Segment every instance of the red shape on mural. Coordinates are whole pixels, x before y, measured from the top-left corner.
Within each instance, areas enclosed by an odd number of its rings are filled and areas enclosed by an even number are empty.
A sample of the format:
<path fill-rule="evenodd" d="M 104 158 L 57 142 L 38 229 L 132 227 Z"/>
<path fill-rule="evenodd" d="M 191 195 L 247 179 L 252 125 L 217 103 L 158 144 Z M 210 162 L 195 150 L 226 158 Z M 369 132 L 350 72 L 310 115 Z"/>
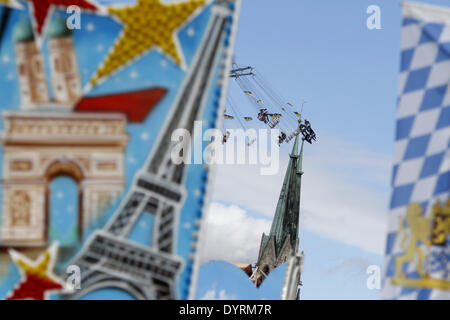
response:
<path fill-rule="evenodd" d="M 43 300 L 48 298 L 48 291 L 60 290 L 64 288 L 60 279 L 56 278 L 52 271 L 54 267 L 58 245 L 55 243 L 49 248 L 34 262 L 30 260 L 22 254 L 13 250 L 10 250 L 10 256 L 22 274 L 22 280 L 7 297 L 6 300 L 21 300 L 26 299 Z"/>
<path fill-rule="evenodd" d="M 150 112 L 166 94 L 167 90 L 163 88 L 153 88 L 129 92 L 82 98 L 75 107 L 75 112 L 117 112 L 126 114 L 129 122 L 135 122 L 139 123 L 144 121 Z"/>
<path fill-rule="evenodd" d="M 47 291 L 58 290 L 64 289 L 60 283 L 54 281 L 48 277 L 42 277 L 35 275 L 31 274 L 27 274 L 24 281 L 18 286 L 6 300 L 21 300 L 26 299 L 45 300 L 45 294 Z"/>

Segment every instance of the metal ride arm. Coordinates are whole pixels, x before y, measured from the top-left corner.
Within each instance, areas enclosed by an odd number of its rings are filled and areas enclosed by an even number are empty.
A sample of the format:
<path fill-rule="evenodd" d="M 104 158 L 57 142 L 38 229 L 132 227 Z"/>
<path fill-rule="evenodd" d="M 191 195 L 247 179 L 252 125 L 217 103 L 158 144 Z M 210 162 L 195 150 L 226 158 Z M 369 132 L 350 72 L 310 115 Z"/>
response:
<path fill-rule="evenodd" d="M 270 129 L 279 128 L 282 132 L 286 132 L 286 137 L 279 140 L 280 144 L 284 142 L 288 142 L 300 134 L 302 134 L 304 139 L 310 144 L 315 138 L 315 132 L 310 128 L 309 121 L 307 126 L 302 125 L 301 114 L 295 110 L 293 104 L 284 100 L 266 81 L 262 79 L 260 75 L 253 70 L 255 70 L 252 66 L 245 67 L 241 67 L 234 62 L 233 68 L 230 72 L 229 77 L 235 79 L 240 88 L 246 95 L 257 112 L 257 119 L 267 125 Z M 236 113 L 237 118 L 240 120 L 240 115 Z M 274 109 L 270 111 L 275 111 L 276 108 L 276 112 L 271 112 L 267 109 Z M 302 100 L 302 109 L 305 102 Z M 296 114 L 298 118 L 294 117 Z"/>

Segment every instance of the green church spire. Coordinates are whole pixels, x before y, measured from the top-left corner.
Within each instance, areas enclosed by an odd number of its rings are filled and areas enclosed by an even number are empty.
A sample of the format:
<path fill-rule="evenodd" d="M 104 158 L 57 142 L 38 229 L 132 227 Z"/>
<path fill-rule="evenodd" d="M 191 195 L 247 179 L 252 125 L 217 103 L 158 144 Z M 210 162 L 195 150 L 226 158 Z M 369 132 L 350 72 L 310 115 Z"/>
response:
<path fill-rule="evenodd" d="M 299 245 L 298 233 L 299 229 L 300 205 L 301 183 L 303 172 L 302 164 L 303 160 L 303 151 L 305 141 L 311 144 L 316 140 L 316 136 L 310 125 L 309 121 L 306 120 L 299 124 L 298 132 L 304 137 L 299 138 L 299 133 L 295 137 L 295 141 L 290 156 L 279 198 L 269 234 L 267 235 L 263 233 L 258 258 L 251 279 L 258 286 L 274 268 L 287 261 L 290 257 L 294 256 L 298 253 Z M 299 144 L 301 144 L 300 149 L 299 153 Z"/>
<path fill-rule="evenodd" d="M 290 160 L 286 172 L 283 184 L 269 235 L 267 235 L 263 241 L 263 246 L 265 246 L 272 235 L 274 237 L 276 254 L 278 256 L 288 236 L 291 242 L 291 247 L 296 251 L 298 239 L 298 230 L 300 207 L 300 193 L 302 170 L 301 165 L 302 167 L 303 147 L 304 141 L 302 139 L 300 155 L 298 152 L 299 138 L 296 137 L 292 151 L 290 155 Z"/>
<path fill-rule="evenodd" d="M 298 157 L 298 136 L 296 136 L 294 143 L 294 144 L 291 154 L 290 153 L 291 158 L 294 157 Z"/>

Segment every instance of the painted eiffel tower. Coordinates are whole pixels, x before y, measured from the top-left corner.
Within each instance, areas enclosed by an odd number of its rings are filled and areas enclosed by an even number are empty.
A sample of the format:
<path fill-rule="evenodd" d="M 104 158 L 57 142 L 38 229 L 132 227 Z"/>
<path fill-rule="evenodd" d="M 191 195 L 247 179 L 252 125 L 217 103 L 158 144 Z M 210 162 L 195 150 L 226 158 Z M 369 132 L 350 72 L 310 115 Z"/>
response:
<path fill-rule="evenodd" d="M 231 22 L 227 19 L 231 14 L 230 5 L 236 0 L 217 0 L 213 6 L 210 21 L 201 44 L 188 71 L 184 81 L 150 155 L 142 169 L 134 177 L 133 186 L 111 219 L 104 228 L 96 231 L 86 242 L 82 250 L 69 264 L 80 266 L 81 272 L 81 289 L 61 295 L 66 299 L 76 299 L 96 290 L 104 288 L 118 288 L 127 292 L 138 299 L 174 299 L 176 278 L 183 267 L 183 260 L 175 255 L 174 249 L 179 213 L 185 198 L 184 182 L 186 173 L 186 166 L 182 164 L 177 165 L 173 163 L 170 156 L 172 147 L 171 135 L 174 130 L 182 128 L 192 132 L 195 121 L 200 115 L 207 98 L 208 88 L 214 80 L 216 64 L 224 58 L 222 47 L 227 35 L 226 25 Z M 142 213 L 155 214 L 155 226 L 152 238 L 153 247 L 143 246 L 127 239 L 127 236 Z"/>

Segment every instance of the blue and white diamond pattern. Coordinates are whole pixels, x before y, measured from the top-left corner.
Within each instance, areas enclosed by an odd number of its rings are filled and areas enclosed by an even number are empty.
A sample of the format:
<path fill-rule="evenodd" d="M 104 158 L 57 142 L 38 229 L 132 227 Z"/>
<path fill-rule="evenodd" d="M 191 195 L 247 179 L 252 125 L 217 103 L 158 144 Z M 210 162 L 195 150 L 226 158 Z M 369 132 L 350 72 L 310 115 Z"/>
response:
<path fill-rule="evenodd" d="M 402 31 L 401 54 L 401 72 L 399 78 L 399 97 L 397 113 L 394 159 L 392 178 L 392 189 L 388 235 L 386 251 L 386 267 L 383 294 L 384 298 L 417 299 L 450 298 L 450 292 L 427 289 L 404 288 L 392 285 L 390 279 L 395 273 L 395 256 L 403 252 L 396 236 L 401 217 L 405 217 L 408 205 L 414 202 L 421 203 L 427 215 L 436 198 L 443 201 L 450 197 L 450 10 L 448 10 L 447 22 L 441 18 L 447 14 L 447 10 L 440 11 L 438 22 L 433 22 L 428 18 L 438 10 L 434 7 L 424 14 L 428 19 L 422 19 L 416 16 L 405 15 Z M 413 265 L 408 265 L 407 270 L 414 271 Z"/>

